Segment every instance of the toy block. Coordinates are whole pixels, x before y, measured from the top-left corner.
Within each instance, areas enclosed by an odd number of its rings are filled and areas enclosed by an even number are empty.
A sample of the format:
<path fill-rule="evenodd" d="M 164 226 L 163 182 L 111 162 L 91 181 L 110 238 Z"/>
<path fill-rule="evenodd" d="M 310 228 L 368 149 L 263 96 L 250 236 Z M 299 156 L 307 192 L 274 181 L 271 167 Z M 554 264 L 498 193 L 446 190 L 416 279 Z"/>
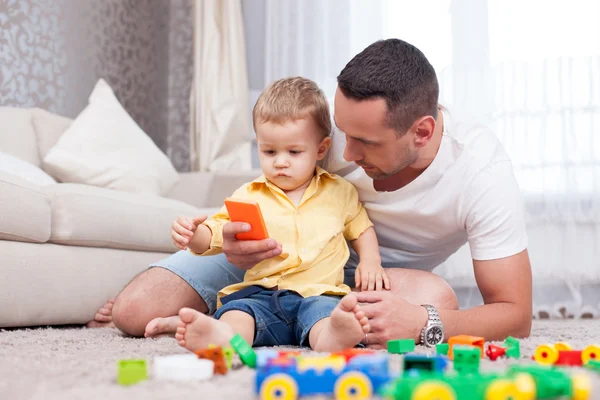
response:
<path fill-rule="evenodd" d="M 585 366 L 585 367 L 593 371 L 600 373 L 600 360 L 589 360 Z"/>
<path fill-rule="evenodd" d="M 507 351 L 507 349 L 503 347 L 491 344 L 487 347 L 486 354 L 487 356 L 490 360 L 494 361 L 501 357 L 505 355 Z"/>
<path fill-rule="evenodd" d="M 436 373 L 442 373 L 448 363 L 446 358 L 438 355 L 430 356 L 431 355 L 412 354 L 408 354 L 404 356 L 403 363 L 403 370 L 405 374 L 412 370 L 425 371 Z"/>
<path fill-rule="evenodd" d="M 480 348 L 467 345 L 455 345 L 453 350 L 454 362 L 454 370 L 459 373 L 478 373 L 481 356 L 481 352 Z"/>
<path fill-rule="evenodd" d="M 223 375 L 227 374 L 228 369 L 224 354 L 222 348 L 217 346 L 215 347 L 197 350 L 195 353 L 198 357 L 198 358 L 212 360 L 214 363 L 214 374 L 219 374 Z"/>
<path fill-rule="evenodd" d="M 484 348 L 485 340 L 483 337 L 479 337 L 467 335 L 459 335 L 448 338 L 449 350 L 448 355 L 450 359 L 453 359 L 453 345 L 467 345 L 479 348 L 480 350 L 481 357 L 483 357 L 485 351 Z"/>
<path fill-rule="evenodd" d="M 232 369 L 233 365 L 233 359 L 235 352 L 232 347 L 222 347 L 223 354 L 225 359 L 226 363 L 228 369 Z M 207 347 L 209 348 L 215 348 L 219 346 L 217 346 L 212 344 Z"/>
<path fill-rule="evenodd" d="M 508 336 L 510 337 L 507 337 L 504 343 L 505 343 L 506 349 L 506 355 L 508 358 L 512 358 L 519 359 L 521 356 L 520 347 L 520 343 L 518 339 Z"/>
<path fill-rule="evenodd" d="M 247 343 L 240 334 L 236 334 L 230 341 L 232 347 L 239 356 L 242 362 L 246 365 L 251 368 L 256 368 L 257 357 L 256 353 L 250 344 Z"/>
<path fill-rule="evenodd" d="M 141 359 L 137 359 L 133 360 L 118 360 L 118 370 L 117 383 L 121 385 L 131 385 L 147 379 L 148 377 L 147 365 L 145 360 Z"/>
<path fill-rule="evenodd" d="M 387 345 L 387 349 L 389 353 L 396 354 L 403 354 L 411 352 L 415 350 L 415 343 L 414 339 L 399 339 L 397 340 L 388 340 Z"/>
<path fill-rule="evenodd" d="M 327 369 L 331 369 L 335 371 L 339 371 L 344 368 L 346 364 L 346 360 L 341 356 L 317 356 L 313 357 L 307 357 L 299 359 L 297 363 L 297 372 L 304 372 L 310 370 L 320 371 L 324 371 Z"/>
<path fill-rule="evenodd" d="M 333 356 L 340 356 L 344 357 L 347 362 L 357 356 L 374 354 L 375 352 L 372 350 L 363 349 L 357 348 L 348 348 L 350 349 L 345 349 L 345 350 L 332 353 Z"/>
<path fill-rule="evenodd" d="M 449 347 L 448 343 L 441 343 L 436 345 L 436 354 L 441 355 L 448 355 Z"/>

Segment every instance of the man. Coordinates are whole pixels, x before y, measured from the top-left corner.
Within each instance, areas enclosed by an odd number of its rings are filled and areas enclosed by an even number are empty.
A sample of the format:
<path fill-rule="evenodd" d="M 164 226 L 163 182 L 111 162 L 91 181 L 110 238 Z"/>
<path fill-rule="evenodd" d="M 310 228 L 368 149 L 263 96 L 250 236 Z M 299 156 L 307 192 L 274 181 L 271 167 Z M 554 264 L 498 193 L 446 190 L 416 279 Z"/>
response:
<path fill-rule="evenodd" d="M 389 339 L 411 338 L 430 347 L 452 335 L 467 334 L 482 336 L 489 340 L 501 340 L 509 335 L 524 337 L 530 334 L 532 311 L 531 274 L 522 202 L 510 160 L 492 132 L 480 126 L 451 123 L 449 112 L 438 105 L 438 83 L 434 70 L 420 50 L 402 40 L 390 39 L 372 44 L 351 60 L 339 75 L 334 104 L 334 118 L 337 129 L 325 167 L 331 172 L 339 174 L 355 185 L 377 232 L 383 266 L 387 268 L 392 290 L 382 292 L 361 292 L 357 294 L 372 329 L 363 342 L 371 348 L 383 348 Z M 242 279 L 244 272 L 262 260 L 279 255 L 282 249 L 272 238 L 262 241 L 236 241 L 235 234 L 249 228 L 246 223 L 229 223 L 223 230 L 225 256 L 196 257 L 186 252 L 177 253 L 135 278 L 118 297 L 112 310 L 112 317 L 117 327 L 132 335 L 152 335 L 176 330 L 178 309 L 188 307 L 205 312 L 214 312 L 216 294 L 219 289 Z M 468 310 L 458 310 L 456 296 L 447 283 L 431 271 L 468 241 L 470 245 L 475 276 L 485 304 Z M 357 258 L 353 254 L 346 267 L 347 282 L 353 283 Z"/>

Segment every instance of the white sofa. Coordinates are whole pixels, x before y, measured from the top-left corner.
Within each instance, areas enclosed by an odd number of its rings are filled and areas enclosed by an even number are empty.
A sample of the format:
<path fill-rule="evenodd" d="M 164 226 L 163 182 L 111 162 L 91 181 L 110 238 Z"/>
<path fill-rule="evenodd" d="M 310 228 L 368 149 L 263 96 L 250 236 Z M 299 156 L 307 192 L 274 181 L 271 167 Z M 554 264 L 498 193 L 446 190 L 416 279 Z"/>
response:
<path fill-rule="evenodd" d="M 109 297 L 114 296 L 138 273 L 147 268 L 148 264 L 178 251 L 170 241 L 169 227 L 177 215 L 190 215 L 209 214 L 222 205 L 222 200 L 241 184 L 258 176 L 260 171 L 216 174 L 206 173 L 181 173 L 179 180 L 165 197 L 124 192 L 89 185 L 66 183 L 39 185 L 15 173 L 2 172 L 0 167 L 0 327 L 12 327 L 65 324 L 82 324 L 92 319 L 96 311 Z M 41 160 L 73 121 L 40 109 L 27 109 L 0 107 L 0 152 L 16 157 L 36 167 L 41 167 Z"/>

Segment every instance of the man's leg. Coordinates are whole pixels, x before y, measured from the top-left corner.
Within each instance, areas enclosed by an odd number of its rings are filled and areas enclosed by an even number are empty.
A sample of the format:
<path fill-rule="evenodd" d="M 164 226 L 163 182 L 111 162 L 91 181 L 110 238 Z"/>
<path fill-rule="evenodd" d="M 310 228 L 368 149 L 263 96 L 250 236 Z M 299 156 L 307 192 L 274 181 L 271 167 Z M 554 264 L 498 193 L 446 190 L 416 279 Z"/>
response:
<path fill-rule="evenodd" d="M 399 268 L 385 268 L 391 283 L 391 292 L 403 298 L 413 304 L 430 304 L 439 309 L 458 309 L 458 299 L 453 289 L 444 279 L 437 275 L 427 271 Z M 354 268 L 345 268 L 345 283 L 354 289 Z"/>
<path fill-rule="evenodd" d="M 151 334 L 174 332 L 179 321 L 168 317 L 177 316 L 180 309 L 186 307 L 194 309 L 204 313 L 213 313 L 216 307 L 216 296 L 219 290 L 228 285 L 239 282 L 243 279 L 244 271 L 227 262 L 225 255 L 210 256 L 204 257 L 194 255 L 186 251 L 180 251 L 153 265 L 147 270 L 137 276 L 126 286 L 116 298 L 112 311 L 112 318 L 117 328 L 133 336 L 144 336 L 148 323 L 156 318 L 168 318 L 164 321 L 158 320 L 152 330 Z"/>

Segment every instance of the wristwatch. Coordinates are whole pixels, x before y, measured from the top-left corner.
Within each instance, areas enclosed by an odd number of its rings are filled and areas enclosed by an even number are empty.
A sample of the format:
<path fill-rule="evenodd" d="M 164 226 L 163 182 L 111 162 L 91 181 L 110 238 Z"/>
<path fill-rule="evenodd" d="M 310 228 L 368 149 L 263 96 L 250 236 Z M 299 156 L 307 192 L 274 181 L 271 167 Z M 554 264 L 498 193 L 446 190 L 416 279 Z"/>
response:
<path fill-rule="evenodd" d="M 421 332 L 421 343 L 427 347 L 433 347 L 438 344 L 442 343 L 444 339 L 444 330 L 442 325 L 441 320 L 437 311 L 433 306 L 425 304 L 426 305 L 421 305 L 428 311 L 428 319 L 427 323 Z"/>

